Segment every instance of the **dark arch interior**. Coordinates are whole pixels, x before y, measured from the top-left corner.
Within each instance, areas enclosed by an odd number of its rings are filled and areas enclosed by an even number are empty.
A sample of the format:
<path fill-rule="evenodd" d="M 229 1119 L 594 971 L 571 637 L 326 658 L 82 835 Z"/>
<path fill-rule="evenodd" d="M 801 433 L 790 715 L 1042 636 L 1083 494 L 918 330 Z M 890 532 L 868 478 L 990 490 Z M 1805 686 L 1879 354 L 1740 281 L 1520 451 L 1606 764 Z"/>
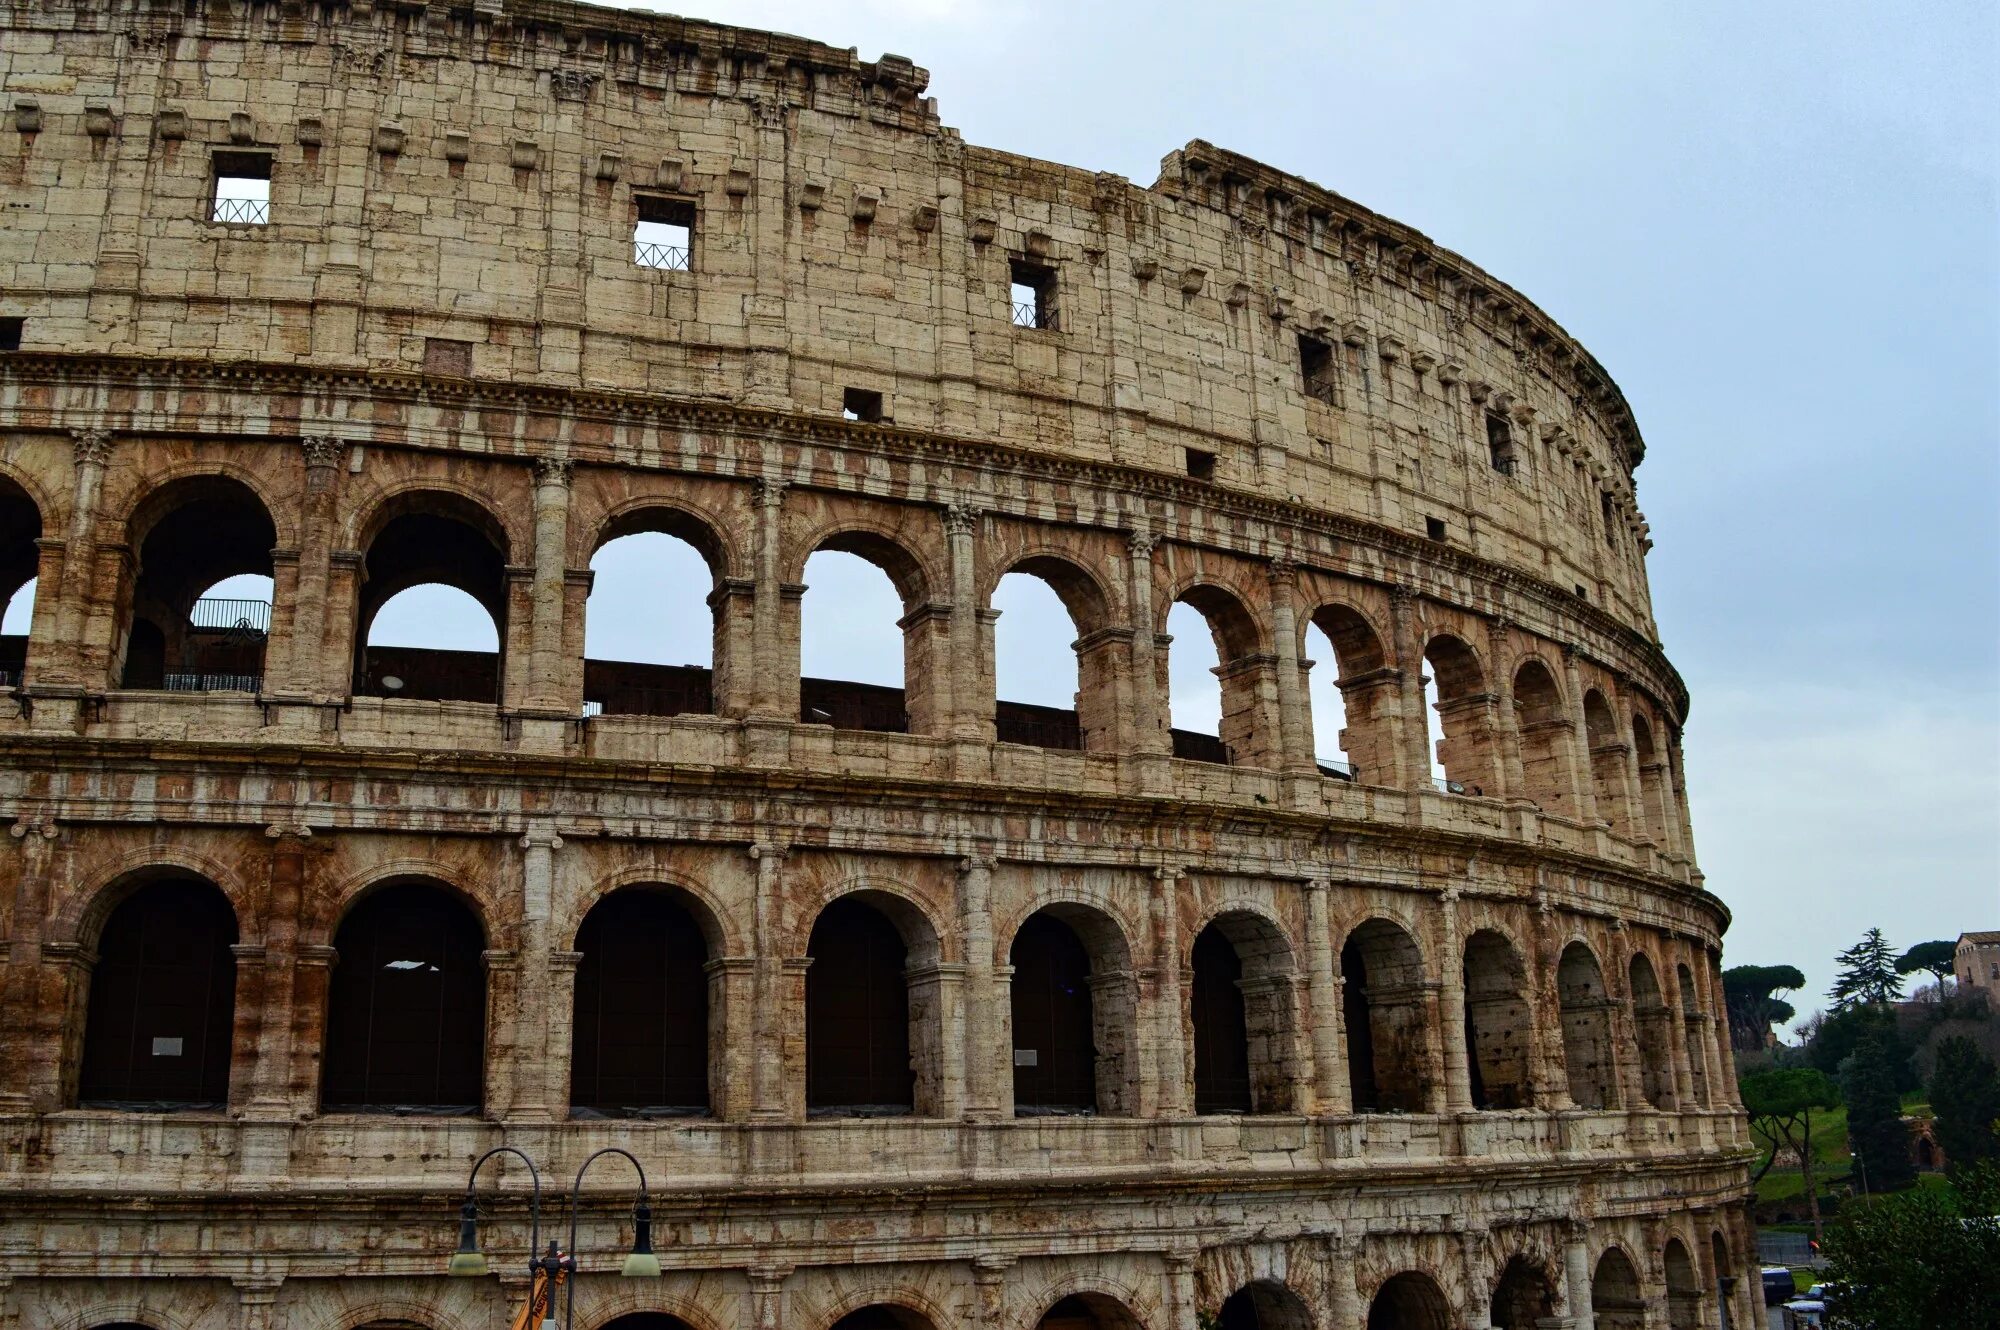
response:
<path fill-rule="evenodd" d="M 451 1113 L 475 1113 L 483 1099 L 485 979 L 481 925 L 461 902 L 435 885 L 413 882 L 387 885 L 352 908 L 334 936 L 338 958 L 329 985 L 322 1100 L 328 1109 L 411 1109 Z"/>
<path fill-rule="evenodd" d="M 1615 1069 L 1610 1020 L 1610 1002 L 1597 959 L 1582 942 L 1572 942 L 1565 948 L 1558 965 L 1558 992 L 1568 1090 L 1572 1101 L 1581 1108 L 1604 1108 L 1612 1104 Z"/>
<path fill-rule="evenodd" d="M 79 1101 L 88 1105 L 222 1105 L 227 1099 L 234 1009 L 236 920 L 230 904 L 218 888 L 201 879 L 176 877 L 143 885 L 111 911 L 98 938 L 98 960 L 92 972 L 78 1088 Z"/>
<path fill-rule="evenodd" d="M 705 1113 L 709 1106 L 707 945 L 694 917 L 671 893 L 626 887 L 595 905 L 578 931 L 572 1045 L 571 1104 L 577 1110 L 635 1116 L 685 1116 Z"/>
<path fill-rule="evenodd" d="M 1451 1330 L 1451 1314 L 1449 1305 L 1433 1281 L 1427 1276 L 1413 1272 L 1405 1272 L 1392 1277 L 1380 1287 L 1370 1305 L 1366 1330 Z"/>
<path fill-rule="evenodd" d="M 1296 1294 L 1277 1280 L 1257 1280 L 1236 1291 L 1223 1302 L 1216 1315 L 1213 1330 L 1311 1330 L 1312 1318 Z"/>
<path fill-rule="evenodd" d="M 506 543 L 488 516 L 455 494 L 406 495 L 368 543 L 358 609 L 354 689 L 357 694 L 428 700 L 498 702 L 507 632 Z M 472 597 L 491 618 L 501 651 L 466 651 L 368 644 L 377 613 L 394 595 L 430 583 L 454 588 Z"/>
<path fill-rule="evenodd" d="M 1038 1324 L 1038 1330 L 1138 1330 L 1138 1320 L 1116 1300 L 1101 1294 L 1077 1294 L 1060 1299 L 1045 1311 Z"/>
<path fill-rule="evenodd" d="M 135 536 L 140 532 L 121 685 L 126 688 L 201 691 L 219 689 L 260 689 L 271 606 L 261 602 L 215 602 L 200 600 L 203 592 L 226 578 L 241 575 L 272 576 L 275 526 L 260 500 L 246 485 L 226 477 L 204 477 L 171 484 L 148 501 L 132 521 Z"/>
<path fill-rule="evenodd" d="M 1422 1112 L 1429 1106 L 1430 1086 L 1427 1076 L 1428 1024 L 1425 1014 L 1422 959 L 1409 935 L 1387 920 L 1375 919 L 1362 924 L 1349 936 L 1341 952 L 1342 998 L 1353 1109 L 1358 1112 Z"/>
<path fill-rule="evenodd" d="M 845 1314 L 831 1326 L 828 1330 L 933 1330 L 928 1318 L 910 1309 L 889 1304 L 874 1304 Z"/>
<path fill-rule="evenodd" d="M 1526 995 L 1525 969 L 1519 954 L 1506 938 L 1493 930 L 1479 930 L 1467 941 L 1464 961 L 1465 1027 L 1472 1098 L 1476 1109 L 1505 1110 L 1529 1107 L 1532 1098 L 1529 1077 L 1532 1018 Z"/>
<path fill-rule="evenodd" d="M 1197 938 L 1192 950 L 1192 981 L 1190 999 L 1195 1054 L 1195 1107 L 1198 1114 L 1250 1113 L 1253 1106 L 1245 1001 L 1241 985 L 1245 969 L 1234 945 L 1219 926 L 1211 922 Z"/>
<path fill-rule="evenodd" d="M 1046 910 L 1031 916 L 1018 930 L 1010 950 L 1013 1039 L 1014 1099 L 1017 1113 L 1090 1112 L 1097 1108 L 1095 1027 L 1089 951 L 1070 925 Z"/>
<path fill-rule="evenodd" d="M 812 963 L 806 974 L 807 1108 L 842 1113 L 908 1113 L 914 1105 L 915 1079 L 911 1063 L 905 941 L 886 915 L 863 901 L 847 897 L 826 906 L 815 923 L 807 950 Z"/>
<path fill-rule="evenodd" d="M 1493 1330 L 1535 1330 L 1542 1320 L 1555 1315 L 1556 1296 L 1553 1284 L 1540 1268 L 1524 1258 L 1517 1256 L 1508 1261 L 1492 1298 L 1490 1317 Z"/>
<path fill-rule="evenodd" d="M 1630 1259 L 1616 1247 L 1607 1250 L 1599 1260 L 1592 1278 L 1592 1303 L 1598 1330 L 1643 1330 L 1645 1304 L 1636 1269 Z"/>
<path fill-rule="evenodd" d="M 601 1330 L 693 1330 L 687 1322 L 671 1314 L 662 1312 L 639 1312 L 621 1316 L 604 1324 Z"/>
<path fill-rule="evenodd" d="M 4 611 L 21 588 L 36 577 L 39 563 L 39 549 L 36 543 L 43 533 L 39 509 L 26 493 L 6 478 L 0 478 L 0 613 Z M 0 635 L 0 686 L 12 686 L 20 682 L 25 661 L 28 633 Z"/>

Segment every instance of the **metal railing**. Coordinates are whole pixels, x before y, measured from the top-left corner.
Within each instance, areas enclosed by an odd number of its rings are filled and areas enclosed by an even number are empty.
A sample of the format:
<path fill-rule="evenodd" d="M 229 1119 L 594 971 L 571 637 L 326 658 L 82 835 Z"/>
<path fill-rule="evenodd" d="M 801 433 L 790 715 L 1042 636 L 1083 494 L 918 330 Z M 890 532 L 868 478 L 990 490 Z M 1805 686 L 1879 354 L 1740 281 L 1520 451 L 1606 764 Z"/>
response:
<path fill-rule="evenodd" d="M 1011 303 L 1011 323 L 1018 327 L 1052 330 L 1056 328 L 1055 311 L 1039 301 Z"/>
<path fill-rule="evenodd" d="M 190 613 L 190 626 L 197 629 L 230 630 L 267 634 L 269 630 L 271 606 L 269 602 L 247 599 L 206 598 L 195 601 Z"/>
<path fill-rule="evenodd" d="M 216 222 L 261 225 L 268 224 L 270 204 L 267 200 L 216 197 L 212 202 L 211 220 Z"/>
<path fill-rule="evenodd" d="M 255 693 L 261 691 L 262 675 L 250 675 L 189 673 L 168 673 L 163 676 L 162 690 L 173 692 L 241 691 Z"/>
<path fill-rule="evenodd" d="M 691 248 L 636 241 L 634 251 L 634 261 L 637 266 L 655 269 L 681 271 L 691 271 Z"/>
<path fill-rule="evenodd" d="M 1356 768 L 1348 761 L 1337 759 L 1318 758 L 1315 762 L 1320 773 L 1324 776 L 1351 782 L 1356 779 Z"/>

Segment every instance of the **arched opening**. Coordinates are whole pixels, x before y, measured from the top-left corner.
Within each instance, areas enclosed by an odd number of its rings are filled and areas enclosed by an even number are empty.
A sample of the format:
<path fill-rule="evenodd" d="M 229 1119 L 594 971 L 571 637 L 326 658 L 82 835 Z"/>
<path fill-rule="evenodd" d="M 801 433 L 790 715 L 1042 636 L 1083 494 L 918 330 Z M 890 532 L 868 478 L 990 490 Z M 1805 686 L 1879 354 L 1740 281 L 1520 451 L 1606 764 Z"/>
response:
<path fill-rule="evenodd" d="M 1722 1330 L 1733 1330 L 1730 1294 L 1737 1282 L 1726 1239 L 1720 1230 L 1712 1230 L 1710 1236 L 1711 1258 L 1711 1272 L 1719 1311 L 1718 1322 Z"/>
<path fill-rule="evenodd" d="M 633 885 L 614 892 L 593 906 L 578 932 L 575 950 L 580 954 L 574 982 L 570 1103 L 580 1115 L 664 1117 L 701 1115 L 709 1110 L 709 949 L 702 930 L 681 893 L 669 888 Z"/>
<path fill-rule="evenodd" d="M 1451 1307 L 1434 1279 L 1420 1272 L 1409 1271 L 1397 1274 L 1383 1283 L 1370 1303 L 1366 1330 L 1452 1330 Z"/>
<path fill-rule="evenodd" d="M 334 935 L 337 959 L 329 984 L 321 1101 L 326 1110 L 422 1110 L 432 1113 L 476 1114 L 483 1100 L 486 986 L 481 924 L 461 901 L 438 884 L 408 880 L 381 887 L 352 907 Z"/>
<path fill-rule="evenodd" d="M 603 1324 L 598 1330 L 693 1330 L 689 1323 L 681 1318 L 665 1312 L 648 1311 L 626 1314 Z"/>
<path fill-rule="evenodd" d="M 801 721 L 851 730 L 924 734 L 935 733 L 929 681 L 947 662 L 949 620 L 932 612 L 923 575 L 915 559 L 895 543 L 869 533 L 851 532 L 831 537 L 809 556 L 803 573 L 807 586 L 800 608 Z"/>
<path fill-rule="evenodd" d="M 1374 785 L 1395 785 L 1400 771 L 1394 721 L 1399 695 L 1400 673 L 1390 668 L 1378 634 L 1365 617 L 1347 605 L 1327 605 L 1314 612 L 1306 635 L 1308 648 L 1318 654 L 1314 641 L 1323 642 L 1334 666 L 1332 686 L 1308 690 L 1318 763 L 1322 773 Z"/>
<path fill-rule="evenodd" d="M 1091 1113 L 1130 1115 L 1133 1111 L 1131 1032 L 1137 1009 L 1124 939 L 1108 917 L 1086 907 L 1064 904 L 1039 910 L 1021 925 L 1010 946 L 1013 1093 L 1016 1115 Z"/>
<path fill-rule="evenodd" d="M 1633 740 L 1640 781 L 1640 825 L 1634 831 L 1635 837 L 1648 838 L 1659 844 L 1668 844 L 1670 820 L 1667 797 L 1669 779 L 1666 764 L 1655 743 L 1652 728 L 1643 716 L 1635 714 L 1632 718 Z"/>
<path fill-rule="evenodd" d="M 591 559 L 592 581 L 585 614 L 583 694 L 585 715 L 649 715 L 712 714 L 716 709 L 719 676 L 727 683 L 726 635 L 721 631 L 729 606 L 717 596 L 723 564 L 719 542 L 705 525 L 674 509 L 646 509 L 625 515 L 607 527 Z"/>
<path fill-rule="evenodd" d="M 1473 933 L 1466 943 L 1464 961 L 1465 1021 L 1469 1070 L 1474 1107 L 1485 1110 L 1509 1110 L 1530 1107 L 1532 1100 L 1530 1069 L 1533 1034 L 1524 963 L 1512 943 L 1496 930 L 1484 929 Z"/>
<path fill-rule="evenodd" d="M 873 1304 L 847 1313 L 834 1322 L 828 1330 L 932 1330 L 932 1322 L 926 1317 L 912 1309 L 892 1304 Z"/>
<path fill-rule="evenodd" d="M 1230 911 L 1219 916 L 1204 928 L 1193 944 L 1190 1004 L 1195 1073 L 1195 1104 L 1197 1113 L 1283 1113 L 1293 1111 L 1296 1067 L 1296 1022 L 1291 951 L 1281 933 L 1267 920 L 1246 911 Z"/>
<path fill-rule="evenodd" d="M 1061 749 L 1103 749 L 1116 741 L 1114 679 L 1121 664 L 1123 644 L 1100 631 L 1109 619 L 1101 590 L 1080 567 L 1050 555 L 1022 559 L 997 582 L 989 616 L 995 697 L 995 730 L 998 741 Z M 1073 652 L 1073 665 L 1054 650 L 1054 643 L 1068 638 Z"/>
<path fill-rule="evenodd" d="M 1699 1009 L 1693 973 L 1687 964 L 1678 964 L 1676 968 L 1677 989 L 1679 993 L 1685 1045 L 1690 1069 L 1692 1094 L 1695 1104 L 1705 1108 L 1712 1107 L 1705 1055 L 1708 1028 Z"/>
<path fill-rule="evenodd" d="M 886 1115 L 911 1113 L 915 1106 L 915 1079 L 911 1059 L 908 947 L 894 923 L 865 899 L 850 895 L 828 905 L 817 918 L 807 948 L 812 963 L 806 974 L 807 1105 L 810 1112 L 829 1115 Z"/>
<path fill-rule="evenodd" d="M 1386 920 L 1372 919 L 1360 925 L 1349 936 L 1341 952 L 1342 997 L 1353 1109 L 1357 1112 L 1422 1112 L 1431 1109 L 1430 1038 L 1424 969 L 1420 952 L 1406 930 Z"/>
<path fill-rule="evenodd" d="M 1628 968 L 1629 989 L 1636 1032 L 1642 1092 L 1648 1104 L 1656 1108 L 1669 1109 L 1675 1107 L 1675 1090 L 1671 1051 L 1670 1014 L 1650 960 L 1642 953 L 1634 953 Z"/>
<path fill-rule="evenodd" d="M 508 616 L 506 570 L 509 554 L 504 533 L 486 512 L 455 494 L 426 493 L 400 498 L 366 544 L 358 609 L 354 690 L 357 694 L 434 701 L 499 702 L 503 685 Z"/>
<path fill-rule="evenodd" d="M 1666 1281 L 1668 1324 L 1671 1330 L 1701 1330 L 1701 1282 L 1685 1245 L 1677 1238 L 1669 1238 L 1664 1248 L 1663 1263 Z"/>
<path fill-rule="evenodd" d="M 270 621 L 275 527 L 261 500 L 245 484 L 225 476 L 203 476 L 172 482 L 142 502 L 129 526 L 138 558 L 130 583 L 121 677 L 123 688 L 180 691 L 261 691 Z"/>
<path fill-rule="evenodd" d="M 1540 660 L 1529 658 L 1518 667 L 1513 683 L 1513 700 L 1521 759 L 1522 795 L 1547 813 L 1574 818 L 1577 812 L 1572 792 L 1569 758 L 1572 727 L 1553 675 Z"/>
<path fill-rule="evenodd" d="M 1084 1293 L 1063 1297 L 1050 1306 L 1038 1321 L 1036 1330 L 1142 1330 L 1138 1318 L 1123 1304 L 1116 1299 L 1103 1294 Z"/>
<path fill-rule="evenodd" d="M 1301 1298 L 1280 1280 L 1260 1279 L 1245 1285 L 1225 1299 L 1218 1310 L 1212 1324 L 1212 1330 L 1313 1330 L 1313 1318 Z"/>
<path fill-rule="evenodd" d="M 26 492 L 10 480 L 0 476 L 0 687 L 17 687 L 22 683 L 35 603 L 42 523 L 38 506 Z"/>
<path fill-rule="evenodd" d="M 1596 1330 L 1644 1330 L 1644 1302 L 1637 1271 L 1623 1251 L 1614 1247 L 1605 1251 L 1598 1261 L 1592 1281 L 1592 1302 Z"/>
<path fill-rule="evenodd" d="M 97 940 L 98 958 L 91 974 L 77 1095 L 84 1106 L 158 1109 L 164 1107 L 223 1107 L 228 1097 L 236 969 L 232 946 L 239 940 L 235 911 L 218 887 L 200 878 L 170 874 L 142 885 L 110 911 Z"/>
<path fill-rule="evenodd" d="M 1614 830 L 1628 839 L 1633 836 L 1633 819 L 1627 780 L 1628 745 L 1620 734 L 1612 712 L 1601 692 L 1591 688 L 1584 695 L 1585 727 L 1596 810 L 1599 818 L 1609 823 Z"/>
<path fill-rule="evenodd" d="M 1584 942 L 1570 942 L 1560 957 L 1557 979 L 1568 1095 L 1578 1108 L 1602 1109 L 1615 1103 L 1615 1059 L 1610 1020 L 1611 1004 L 1598 960 Z"/>
<path fill-rule="evenodd" d="M 1557 1292 L 1553 1282 L 1542 1268 L 1518 1254 L 1509 1259 L 1495 1288 L 1491 1303 L 1490 1320 L 1493 1330 L 1536 1330 L 1543 1320 L 1556 1316 Z"/>
<path fill-rule="evenodd" d="M 1424 654 L 1430 680 L 1426 686 L 1427 722 L 1441 788 L 1451 793 L 1484 795 L 1495 786 L 1495 766 L 1490 715 L 1491 700 L 1479 661 L 1468 645 L 1452 635 L 1438 635 L 1429 641 Z"/>
<path fill-rule="evenodd" d="M 1275 732 L 1275 678 L 1271 659 L 1263 652 L 1257 624 L 1241 600 L 1214 585 L 1200 584 L 1189 587 L 1171 607 L 1167 619 L 1168 642 L 1180 644 L 1167 652 L 1167 688 L 1174 755 L 1183 759 L 1261 767 L 1275 766 L 1278 753 Z"/>

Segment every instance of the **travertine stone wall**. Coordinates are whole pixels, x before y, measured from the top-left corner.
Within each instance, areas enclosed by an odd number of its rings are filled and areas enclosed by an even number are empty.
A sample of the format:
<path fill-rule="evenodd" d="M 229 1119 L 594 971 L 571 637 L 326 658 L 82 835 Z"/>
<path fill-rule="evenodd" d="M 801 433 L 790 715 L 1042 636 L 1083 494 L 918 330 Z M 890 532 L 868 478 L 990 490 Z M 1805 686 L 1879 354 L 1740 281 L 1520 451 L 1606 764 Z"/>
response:
<path fill-rule="evenodd" d="M 1679 749 L 1688 700 L 1653 627 L 1632 477 L 1644 444 L 1604 369 L 1527 299 L 1416 232 L 1307 182 L 1198 141 L 1167 155 L 1152 186 L 966 146 L 940 122 L 923 69 L 780 36 L 542 0 L 442 3 L 0 1 L 0 319 L 19 319 L 20 349 L 0 353 L 0 595 L 37 577 L 32 628 L 0 695 L 0 1181 L 0 1327 L 473 1327 L 498 1322 L 522 1281 L 443 1279 L 465 1167 L 504 1140 L 566 1179 L 594 1148 L 630 1148 L 651 1173 L 665 1280 L 618 1281 L 625 1181 L 595 1172 L 583 1216 L 579 1325 L 656 1309 L 704 1330 L 814 1330 L 881 1303 L 945 1329 L 1031 1327 L 1072 1294 L 1104 1325 L 1189 1330 L 1242 1289 L 1283 1330 L 1532 1323 L 1667 1326 L 1755 1323 L 1743 1128 L 1716 977 L 1726 913 L 1695 867 Z M 322 1108 L 322 1045 L 340 921 L 377 887 L 433 881 L 473 911 L 485 942 L 483 1100 L 473 1116 L 407 1119 Z M 91 976 L 109 912 L 166 869 L 213 883 L 235 913 L 236 1000 L 225 1109 L 162 1113 L 77 1106 Z M 673 886 L 703 922 L 710 984 L 710 1113 L 669 1123 L 571 1117 L 569 1060 L 578 932 L 594 904 L 633 883 Z M 636 529 L 690 539 L 714 573 L 713 715 L 586 715 L 582 631 L 594 551 Z M 907 948 L 915 1112 L 899 1119 L 809 1116 L 805 1100 L 806 944 L 824 908 L 857 892 L 892 918 Z M 253 690 L 124 688 L 159 578 L 237 536 L 173 525 L 219 495 L 269 529 L 272 621 Z M 800 724 L 799 635 L 807 557 L 832 547 L 878 563 L 904 601 L 907 734 Z M 1099 1114 L 1015 1116 L 1008 948 L 1028 917 L 1054 906 L 1093 950 Z M 496 702 L 425 702 L 356 692 L 360 643 L 381 593 L 430 558 L 486 594 L 500 632 Z M 1047 578 L 1076 621 L 1078 748 L 996 741 L 991 595 L 1010 570 Z M 1191 948 L 1215 922 L 1240 959 L 1253 1112 L 1196 1113 Z M 1224 763 L 1176 759 L 1166 713 L 1167 613 L 1184 601 L 1209 620 L 1222 658 Z M 216 153 L 269 159 L 268 222 L 209 221 Z M 687 270 L 635 265 L 632 226 L 645 199 L 693 207 Z M 523 1178 L 487 1173 L 490 1251 L 526 1253 Z M 1353 780 L 1320 771 L 1307 697 L 1340 688 Z M 413 552 L 384 534 L 409 515 L 458 523 L 464 549 Z M 1016 326 L 1012 274 L 1043 280 L 1054 326 Z M 1435 679 L 1449 793 L 1431 781 L 1423 677 Z M 843 420 L 846 390 L 881 393 L 881 422 Z M 1307 626 L 1325 631 L 1336 659 L 1309 659 Z"/>

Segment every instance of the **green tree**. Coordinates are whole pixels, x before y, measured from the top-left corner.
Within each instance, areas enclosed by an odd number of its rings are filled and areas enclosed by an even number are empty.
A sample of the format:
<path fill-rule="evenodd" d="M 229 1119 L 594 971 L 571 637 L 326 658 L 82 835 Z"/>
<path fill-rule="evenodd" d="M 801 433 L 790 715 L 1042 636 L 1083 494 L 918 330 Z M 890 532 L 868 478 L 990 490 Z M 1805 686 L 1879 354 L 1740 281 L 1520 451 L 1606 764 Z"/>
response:
<path fill-rule="evenodd" d="M 1848 1108 L 1848 1140 L 1863 1186 L 1869 1192 L 1900 1191 L 1916 1181 L 1908 1129 L 1903 1125 L 1894 1061 L 1900 1056 L 1896 1047 L 1877 1033 L 1866 1034 L 1842 1068 L 1841 1091 Z"/>
<path fill-rule="evenodd" d="M 1893 950 L 1879 928 L 1871 928 L 1858 943 L 1839 954 L 1836 959 L 1840 971 L 1829 994 L 1834 1012 L 1841 1013 L 1859 1005 L 1884 1005 L 1902 995 L 1903 979 L 1897 972 Z"/>
<path fill-rule="evenodd" d="M 1806 979 L 1801 971 L 1790 965 L 1764 966 L 1745 965 L 1729 968 L 1721 974 L 1733 1048 L 1740 1052 L 1760 1051 L 1765 1048 L 1772 1025 L 1787 1023 L 1796 1016 L 1796 1008 L 1775 994 L 1803 988 Z"/>
<path fill-rule="evenodd" d="M 1947 1164 L 1954 1173 L 1982 1162 L 2000 1158 L 2000 1073 L 1971 1039 L 1956 1035 L 1939 1042 L 1936 1052 L 1936 1063 L 1929 1090 L 1938 1141 L 1944 1150 Z"/>
<path fill-rule="evenodd" d="M 1832 1308 L 1833 1324 L 1841 1330 L 1935 1330 L 1939 1327 L 2000 1327 L 2000 1219 L 2000 1177 L 1989 1164 L 1959 1174 L 1947 1188 L 1925 1188 L 1845 1210 L 1824 1243 L 1828 1280 L 1841 1288 Z"/>
<path fill-rule="evenodd" d="M 1761 1180 L 1777 1161 L 1780 1143 L 1798 1152 L 1815 1238 L 1820 1238 L 1822 1230 L 1812 1149 L 1813 1113 L 1838 1108 L 1842 1100 L 1836 1086 L 1824 1073 L 1810 1067 L 1753 1072 L 1739 1080 L 1739 1090 L 1753 1130 L 1770 1142 L 1770 1154 L 1756 1172 L 1752 1185 Z"/>
<path fill-rule="evenodd" d="M 1945 940 L 1934 940 L 1917 944 L 1904 952 L 1895 964 L 1897 974 L 1929 973 L 1936 981 L 1938 998 L 1942 1001 L 1946 983 L 1954 973 L 1956 943 Z"/>
<path fill-rule="evenodd" d="M 1911 1047 L 1897 1025 L 1893 1011 L 1887 1006 L 1866 1004 L 1810 1022 L 1810 1034 L 1804 1050 L 1806 1062 L 1831 1076 L 1837 1076 L 1864 1038 L 1878 1038 L 1892 1048 L 1891 1066 L 1896 1078 L 1896 1090 L 1901 1091 L 1916 1088 L 1917 1082 L 1910 1061 Z"/>

